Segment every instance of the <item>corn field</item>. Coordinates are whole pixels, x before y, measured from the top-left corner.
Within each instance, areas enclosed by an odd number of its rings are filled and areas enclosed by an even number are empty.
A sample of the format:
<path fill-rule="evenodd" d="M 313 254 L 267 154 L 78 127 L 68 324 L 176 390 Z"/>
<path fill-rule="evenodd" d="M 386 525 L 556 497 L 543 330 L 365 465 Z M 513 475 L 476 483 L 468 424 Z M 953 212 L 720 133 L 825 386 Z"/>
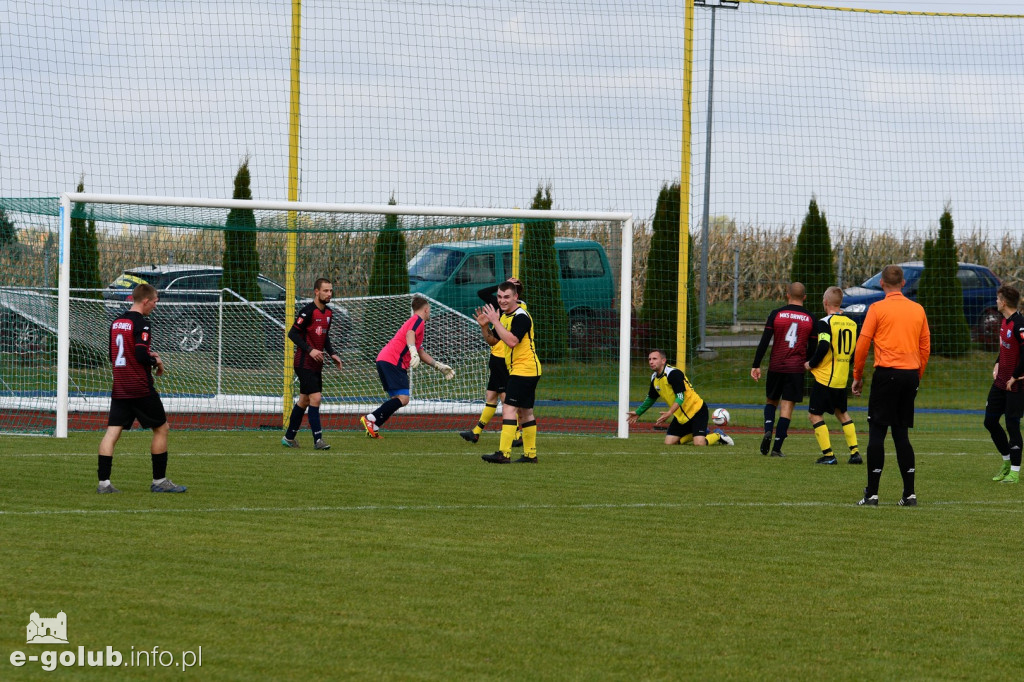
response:
<path fill-rule="evenodd" d="M 754 226 L 735 228 L 713 229 L 709 237 L 708 304 L 733 299 L 735 255 L 739 250 L 738 288 L 740 300 L 777 300 L 783 298 L 799 228 L 770 229 Z M 98 229 L 99 267 L 104 285 L 114 280 L 125 269 L 151 264 L 184 263 L 220 265 L 224 246 L 223 233 L 213 230 L 140 228 Z M 316 278 L 325 274 L 333 278 L 340 296 L 358 296 L 366 293 L 371 267 L 376 232 L 301 232 L 298 237 L 297 287 L 303 292 Z M 916 234 L 891 235 L 857 231 L 834 233 L 831 238 L 837 273 L 842 252 L 842 287 L 859 284 L 890 263 L 922 259 L 925 236 Z M 57 275 L 57 234 L 43 228 L 20 229 L 18 243 L 0 248 L 0 286 L 54 287 Z M 993 270 L 1004 282 L 1019 287 L 1024 283 L 1024 237 L 1007 234 L 996 240 L 974 233 L 958 241 L 958 256 L 961 261 L 982 264 Z M 405 233 L 409 258 L 429 244 L 487 238 L 509 238 L 509 226 L 409 230 Z M 558 235 L 596 240 L 604 245 L 614 271 L 618 269 L 620 249 L 618 227 L 610 224 L 559 224 Z M 283 283 L 286 266 L 286 236 L 280 232 L 260 232 L 257 241 L 262 274 Z M 635 308 L 642 307 L 652 233 L 647 222 L 634 224 L 632 301 Z M 698 233 L 694 241 L 695 277 L 700 281 L 701 240 Z M 676 258 L 675 253 L 661 256 Z"/>

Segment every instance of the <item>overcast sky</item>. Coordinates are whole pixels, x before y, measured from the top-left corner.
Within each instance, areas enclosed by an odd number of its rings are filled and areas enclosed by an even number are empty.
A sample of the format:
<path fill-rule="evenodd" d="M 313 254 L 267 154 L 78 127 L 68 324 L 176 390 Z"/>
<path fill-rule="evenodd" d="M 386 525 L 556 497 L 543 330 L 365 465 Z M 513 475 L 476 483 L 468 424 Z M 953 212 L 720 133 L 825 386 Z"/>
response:
<path fill-rule="evenodd" d="M 307 0 L 303 1 L 301 199 L 384 204 L 392 194 L 403 204 L 526 207 L 538 183 L 551 183 L 557 208 L 626 210 L 649 217 L 662 184 L 680 178 L 683 7 L 677 0 L 508 0 L 411 1 Z M 836 226 L 928 230 L 949 200 L 959 229 L 1020 229 L 1024 211 L 1019 185 L 1024 148 L 1024 21 L 1016 19 L 946 19 L 887 16 L 743 4 L 738 11 L 717 10 L 711 212 L 766 227 L 799 223 L 813 194 Z M 256 198 L 287 198 L 289 0 L 8 0 L 0 7 L 0 196 L 51 196 L 72 188 L 84 173 L 87 191 L 228 197 L 239 160 L 249 154 Z M 695 34 L 693 226 L 702 209 L 709 12 L 698 8 Z M 1012 2 L 848 2 L 842 6 L 915 11 L 1020 12 Z"/>

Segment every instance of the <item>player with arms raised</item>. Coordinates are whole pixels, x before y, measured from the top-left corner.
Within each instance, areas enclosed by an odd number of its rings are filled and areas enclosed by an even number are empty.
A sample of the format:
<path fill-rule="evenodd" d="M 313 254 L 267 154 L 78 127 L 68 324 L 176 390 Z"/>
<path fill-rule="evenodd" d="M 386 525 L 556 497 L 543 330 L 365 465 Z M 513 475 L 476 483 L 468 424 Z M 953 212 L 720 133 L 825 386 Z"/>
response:
<path fill-rule="evenodd" d="M 288 426 L 281 445 L 292 448 L 298 447 L 296 436 L 307 408 L 309 425 L 313 435 L 315 450 L 326 450 L 331 448 L 322 438 L 322 427 L 319 409 L 322 399 L 322 371 L 325 357 L 330 357 L 340 371 L 342 365 L 340 357 L 333 349 L 329 334 L 333 313 L 328 305 L 333 295 L 332 282 L 325 278 L 319 278 L 314 282 L 313 300 L 299 311 L 288 336 L 295 346 L 293 368 L 300 385 L 300 393 L 291 413 Z"/>
<path fill-rule="evenodd" d="M 755 381 L 759 381 L 762 375 L 760 365 L 770 342 L 772 346 L 766 383 L 766 404 L 764 410 L 764 434 L 760 447 L 761 454 L 784 458 L 781 448 L 788 434 L 788 429 L 795 404 L 804 400 L 804 364 L 813 351 L 814 342 L 810 337 L 815 323 L 810 314 L 803 306 L 806 296 L 805 285 L 796 281 L 787 286 L 787 305 L 772 311 L 768 317 L 763 334 L 755 354 L 750 375 Z M 776 409 L 781 405 L 781 417 L 775 425 Z M 775 433 L 774 443 L 772 438 L 773 426 Z"/>
<path fill-rule="evenodd" d="M 152 369 L 156 368 L 157 377 L 164 373 L 165 367 L 159 354 L 151 350 L 152 334 L 148 316 L 156 306 L 159 299 L 156 288 L 143 282 L 134 288 L 132 295 L 133 304 L 130 309 L 112 322 L 109 330 L 110 354 L 113 377 L 108 427 L 99 447 L 97 492 L 101 494 L 119 493 L 110 480 L 114 449 L 124 429 L 130 429 L 137 419 L 141 427 L 152 429 L 151 455 L 153 479 L 150 490 L 159 493 L 184 493 L 188 488 L 176 484 L 166 477 L 168 428 L 165 411 L 160 398 L 154 387 Z"/>

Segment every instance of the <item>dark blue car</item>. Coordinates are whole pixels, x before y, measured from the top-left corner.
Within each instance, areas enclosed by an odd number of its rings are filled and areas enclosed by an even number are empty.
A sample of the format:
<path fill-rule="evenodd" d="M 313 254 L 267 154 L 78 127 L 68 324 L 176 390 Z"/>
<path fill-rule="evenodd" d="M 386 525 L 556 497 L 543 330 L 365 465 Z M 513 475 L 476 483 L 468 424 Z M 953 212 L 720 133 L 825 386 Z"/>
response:
<path fill-rule="evenodd" d="M 996 308 L 996 293 L 1001 281 L 985 266 L 960 262 L 957 275 L 963 291 L 963 306 L 966 319 L 978 339 L 989 343 L 997 338 L 1001 318 Z M 863 322 L 869 305 L 884 298 L 880 283 L 881 276 L 879 272 L 859 286 L 851 287 L 844 291 L 843 308 L 846 314 L 860 326 Z M 916 301 L 921 274 L 925 268 L 922 260 L 898 264 L 903 268 L 906 283 L 902 294 Z"/>

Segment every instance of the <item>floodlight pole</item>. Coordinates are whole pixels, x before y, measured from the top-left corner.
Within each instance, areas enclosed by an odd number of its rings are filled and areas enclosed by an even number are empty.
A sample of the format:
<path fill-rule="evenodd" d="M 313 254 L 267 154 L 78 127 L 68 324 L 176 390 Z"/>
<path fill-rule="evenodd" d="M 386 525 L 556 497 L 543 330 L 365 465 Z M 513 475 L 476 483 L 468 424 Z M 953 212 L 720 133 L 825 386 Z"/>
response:
<path fill-rule="evenodd" d="M 735 0 L 695 0 L 695 5 L 709 8 L 711 12 L 708 89 L 707 99 L 705 167 L 703 206 L 701 258 L 701 291 L 699 305 L 699 318 L 700 340 L 699 351 L 706 351 L 706 328 L 709 248 L 710 192 L 711 154 L 712 130 L 715 34 L 716 11 L 719 7 L 737 10 L 739 3 Z"/>

